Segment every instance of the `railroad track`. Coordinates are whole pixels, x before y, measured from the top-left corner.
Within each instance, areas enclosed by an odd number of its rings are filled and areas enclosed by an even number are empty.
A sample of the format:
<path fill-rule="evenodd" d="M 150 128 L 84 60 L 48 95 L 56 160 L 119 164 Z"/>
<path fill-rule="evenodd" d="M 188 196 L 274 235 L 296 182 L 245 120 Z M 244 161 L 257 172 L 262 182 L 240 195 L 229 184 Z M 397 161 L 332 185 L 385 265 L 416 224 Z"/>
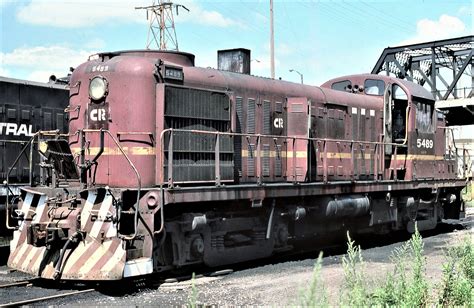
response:
<path fill-rule="evenodd" d="M 0 289 L 12 287 L 26 286 L 34 283 L 34 282 L 39 280 L 39 278 L 33 278 L 31 279 L 16 281 L 10 283 L 2 284 L 0 285 Z"/>
<path fill-rule="evenodd" d="M 67 297 L 85 293 L 96 291 L 95 289 L 84 289 L 86 290 L 81 290 L 64 293 L 46 296 L 23 300 L 14 302 L 10 302 L 2 304 L 0 304 L 0 307 L 17 307 L 23 305 L 27 305 L 45 301 L 54 299 Z"/>
<path fill-rule="evenodd" d="M 105 284 L 74 286 L 83 289 L 77 290 L 57 290 L 63 293 L 51 295 L 43 294 L 35 294 L 37 297 L 29 299 L 24 299 L 25 295 L 19 295 L 22 297 L 12 298 L 4 297 L 3 301 L 11 301 L 4 303 L 0 303 L 0 307 L 11 307 L 25 305 L 31 305 L 48 301 L 53 301 L 57 299 L 71 297 L 73 302 L 75 296 L 96 291 L 98 296 L 110 294 L 111 290 L 117 291 L 112 296 L 122 297 L 127 294 L 139 293 L 147 289 L 149 290 L 182 288 L 183 285 L 191 283 L 191 275 L 184 274 L 183 276 L 173 277 L 161 277 L 158 280 L 156 276 L 143 278 L 128 282 L 130 287 L 124 287 L 124 285 L 116 289 Z M 427 237 L 442 233 L 446 233 L 461 229 L 472 227 L 474 214 L 472 210 L 466 219 L 459 221 L 447 221 L 431 234 L 426 234 Z M 35 278 L 17 281 L 0 285 L 0 290 L 12 287 L 22 287 L 31 285 L 42 288 L 42 281 L 47 282 L 42 279 Z M 216 271 L 202 271 L 197 273 L 195 278 L 222 276 L 234 272 L 229 269 L 221 269 Z M 277 262 L 283 262 L 301 259 L 301 255 L 295 258 L 288 256 L 277 258 Z M 344 253 L 344 248 L 337 247 L 328 250 L 330 255 Z M 260 262 L 253 262 L 250 267 L 256 267 L 268 264 L 271 261 L 263 260 Z M 241 265 L 234 265 L 234 271 L 249 268 L 249 263 L 245 263 Z M 386 245 L 404 240 L 404 238 L 396 238 L 384 243 Z M 314 253 L 303 258 L 311 257 L 315 257 Z M 86 298 L 90 298 L 96 295 L 86 295 Z M 49 288 L 53 287 L 49 284 Z"/>

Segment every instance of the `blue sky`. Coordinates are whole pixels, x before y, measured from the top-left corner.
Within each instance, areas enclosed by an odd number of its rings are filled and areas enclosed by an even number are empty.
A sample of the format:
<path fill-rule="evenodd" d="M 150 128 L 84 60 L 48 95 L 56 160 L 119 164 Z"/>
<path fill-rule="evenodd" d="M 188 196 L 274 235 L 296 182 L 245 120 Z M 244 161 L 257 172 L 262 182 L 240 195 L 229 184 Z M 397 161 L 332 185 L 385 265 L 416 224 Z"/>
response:
<path fill-rule="evenodd" d="M 292 1 L 274 0 L 276 76 L 289 81 L 299 82 L 299 75 L 288 71 L 293 69 L 303 73 L 305 83 L 318 85 L 331 78 L 346 74 L 370 72 L 385 47 L 473 34 L 473 1 L 469 0 L 348 1 Z M 105 51 L 145 48 L 148 27 L 144 11 L 134 10 L 135 6 L 150 5 L 151 0 L 0 0 L 1 19 L 0 58 L 0 75 L 16 78 L 40 81 L 46 81 L 50 75 L 64 76 L 70 67 L 85 61 L 90 54 Z M 216 50 L 221 49 L 243 47 L 252 50 L 252 70 L 253 75 L 270 77 L 269 42 L 269 0 L 261 1 L 206 1 L 174 0 L 190 8 L 190 13 L 182 10 L 176 18 L 176 26 L 180 50 L 196 54 L 196 66 L 217 67 Z"/>

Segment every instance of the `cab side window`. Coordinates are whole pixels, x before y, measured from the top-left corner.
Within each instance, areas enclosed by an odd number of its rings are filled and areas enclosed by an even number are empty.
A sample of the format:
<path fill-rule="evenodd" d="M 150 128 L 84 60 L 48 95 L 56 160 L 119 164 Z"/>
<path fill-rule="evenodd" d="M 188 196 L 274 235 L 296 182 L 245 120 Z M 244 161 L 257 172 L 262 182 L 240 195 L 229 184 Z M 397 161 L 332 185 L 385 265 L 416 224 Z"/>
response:
<path fill-rule="evenodd" d="M 345 92 L 351 89 L 352 87 L 352 85 L 351 81 L 347 80 L 342 81 L 336 82 L 331 85 L 331 89 L 340 91 L 344 91 Z"/>
<path fill-rule="evenodd" d="M 386 83 L 382 80 L 368 79 L 366 79 L 364 83 L 364 90 L 365 94 L 369 95 L 373 95 L 380 96 L 384 94 L 385 84 Z"/>
<path fill-rule="evenodd" d="M 433 113 L 434 109 L 431 103 L 416 102 L 416 128 L 417 128 L 419 132 L 426 133 L 430 133 L 434 132 L 433 117 Z"/>

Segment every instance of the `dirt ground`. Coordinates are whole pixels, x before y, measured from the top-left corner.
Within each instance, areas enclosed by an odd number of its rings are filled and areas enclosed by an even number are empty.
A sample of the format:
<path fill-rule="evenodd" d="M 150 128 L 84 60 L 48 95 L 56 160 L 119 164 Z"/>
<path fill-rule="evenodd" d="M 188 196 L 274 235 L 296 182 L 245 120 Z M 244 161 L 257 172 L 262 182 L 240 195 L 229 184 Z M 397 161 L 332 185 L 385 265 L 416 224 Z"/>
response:
<path fill-rule="evenodd" d="M 311 280 L 315 258 L 310 258 L 305 260 L 266 265 L 237 271 L 225 276 L 213 277 L 202 277 L 194 280 L 198 304 L 219 306 L 250 305 L 282 306 L 298 304 L 298 298 L 303 290 L 308 286 Z M 180 306 L 188 303 L 192 289 L 190 280 L 178 282 L 164 283 L 153 289 L 144 289 L 136 293 L 122 296 L 108 295 L 114 292 L 93 292 L 70 298 L 41 303 L 47 305 L 112 306 Z M 423 238 L 424 246 L 424 254 L 426 258 L 426 275 L 432 286 L 440 282 L 442 265 L 445 260 L 443 249 L 467 237 L 473 238 L 473 226 L 474 208 L 470 208 L 469 216 L 463 223 L 466 229 L 431 236 Z M 372 287 L 378 286 L 385 277 L 386 273 L 393 270 L 393 265 L 390 259 L 391 252 L 404 243 L 397 243 L 363 250 L 363 258 L 365 262 L 366 283 Z M 324 257 L 321 275 L 329 296 L 330 303 L 336 306 L 339 302 L 340 290 L 343 283 L 342 255 Z M 0 268 L 0 283 L 11 280 L 12 275 Z M 8 291 L 0 291 L 0 298 L 5 299 L 15 289 Z"/>

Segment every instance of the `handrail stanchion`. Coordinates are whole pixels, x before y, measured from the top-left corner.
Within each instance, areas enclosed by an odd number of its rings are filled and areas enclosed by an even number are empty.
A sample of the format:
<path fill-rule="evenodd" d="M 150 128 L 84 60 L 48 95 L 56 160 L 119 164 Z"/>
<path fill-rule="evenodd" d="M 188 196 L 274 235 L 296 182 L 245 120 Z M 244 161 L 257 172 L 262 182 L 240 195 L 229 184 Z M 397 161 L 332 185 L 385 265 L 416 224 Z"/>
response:
<path fill-rule="evenodd" d="M 381 146 L 380 150 L 381 156 L 380 154 L 381 164 L 382 180 L 386 179 L 385 178 L 385 148 L 383 139 L 383 135 L 380 135 L 380 140 Z"/>
<path fill-rule="evenodd" d="M 399 146 L 395 145 L 394 150 L 394 180 L 398 180 L 398 160 L 397 153 L 398 147 Z"/>
<path fill-rule="evenodd" d="M 350 145 L 351 155 L 350 167 L 351 171 L 351 181 L 354 181 L 355 179 L 355 172 L 354 167 L 355 163 L 354 148 L 354 141 L 351 141 Z"/>
<path fill-rule="evenodd" d="M 220 186 L 221 185 L 220 166 L 220 133 L 216 134 L 215 149 L 215 174 L 216 186 Z"/>
<path fill-rule="evenodd" d="M 294 136 L 292 139 L 292 159 L 293 165 L 292 163 L 293 171 L 293 182 L 296 183 L 297 181 L 296 163 L 296 139 Z"/>
<path fill-rule="evenodd" d="M 33 150 L 34 138 L 33 141 L 30 147 L 29 164 L 29 185 L 32 186 L 33 186 Z M 40 142 L 38 138 L 38 146 Z"/>
<path fill-rule="evenodd" d="M 374 147 L 374 180 L 377 181 L 378 179 L 378 148 L 379 148 L 377 142 Z"/>
<path fill-rule="evenodd" d="M 168 185 L 171 187 L 173 187 L 173 154 L 174 156 L 173 149 L 173 135 L 174 137 L 173 130 L 171 129 L 169 130 L 170 134 L 169 140 L 168 143 Z"/>
<path fill-rule="evenodd" d="M 359 143 L 359 145 L 361 156 L 361 162 L 360 167 L 362 171 L 363 168 L 364 175 L 367 176 L 367 163 L 365 157 L 365 148 L 363 144 L 361 143 Z"/>
<path fill-rule="evenodd" d="M 256 153 L 257 159 L 256 163 L 257 177 L 257 183 L 260 184 L 262 183 L 262 172 L 261 153 L 261 139 L 259 134 L 256 139 Z"/>
<path fill-rule="evenodd" d="M 324 182 L 328 182 L 328 169 L 327 152 L 327 141 L 326 138 L 323 142 L 323 176 L 323 180 Z"/>

